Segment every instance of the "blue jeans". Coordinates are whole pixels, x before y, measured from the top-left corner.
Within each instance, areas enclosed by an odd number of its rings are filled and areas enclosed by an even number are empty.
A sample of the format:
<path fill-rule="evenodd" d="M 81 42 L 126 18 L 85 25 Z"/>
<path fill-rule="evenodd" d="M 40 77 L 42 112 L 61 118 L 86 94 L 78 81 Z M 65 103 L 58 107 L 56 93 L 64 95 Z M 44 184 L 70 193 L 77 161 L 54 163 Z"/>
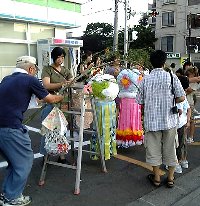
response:
<path fill-rule="evenodd" d="M 7 128 L 0 128 L 0 149 L 3 154 L 3 155 L 8 162 L 8 166 L 6 170 L 6 174 L 3 183 L 2 187 L 2 191 L 7 199 L 11 200 L 19 197 L 22 193 L 24 189 L 27 179 L 32 167 L 33 161 L 33 151 L 31 147 L 31 140 L 28 134 L 28 130 L 24 127 L 24 128 L 17 129 Z"/>
<path fill-rule="evenodd" d="M 53 108 L 53 105 L 51 104 L 47 104 L 46 107 L 45 106 L 41 113 L 41 121 L 42 121 L 46 118 Z M 43 136 L 41 137 L 40 148 L 40 153 L 44 155 L 48 154 L 47 153 L 44 147 L 45 145 L 45 137 Z"/>

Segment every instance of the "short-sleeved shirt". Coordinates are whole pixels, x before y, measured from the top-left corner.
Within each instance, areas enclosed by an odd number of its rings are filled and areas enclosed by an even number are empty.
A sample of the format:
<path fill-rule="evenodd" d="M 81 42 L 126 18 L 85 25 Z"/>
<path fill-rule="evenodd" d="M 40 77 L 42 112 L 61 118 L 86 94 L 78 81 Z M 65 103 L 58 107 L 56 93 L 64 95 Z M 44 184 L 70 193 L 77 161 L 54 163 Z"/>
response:
<path fill-rule="evenodd" d="M 186 98 L 183 102 L 179 103 L 176 104 L 178 109 L 182 110 L 182 114 L 180 115 L 179 116 L 178 124 L 178 128 L 180 128 L 184 126 L 186 123 L 187 125 L 187 116 L 188 110 L 190 107 L 188 102 Z"/>
<path fill-rule="evenodd" d="M 43 68 L 41 77 L 42 79 L 46 77 L 49 77 L 50 79 L 50 83 L 60 83 L 64 81 L 65 80 L 70 80 L 68 79 L 72 78 L 72 74 L 71 74 L 70 70 L 62 66 L 61 69 L 60 74 L 54 70 L 52 66 L 48 66 Z M 56 90 L 55 92 L 57 92 Z"/>
<path fill-rule="evenodd" d="M 187 99 L 189 103 L 189 105 L 194 106 L 194 102 L 195 104 L 194 99 L 194 94 L 196 93 L 196 89 L 197 91 L 200 87 L 200 85 L 197 83 L 190 83 L 189 86 L 193 91 L 189 94 L 187 95 Z"/>
<path fill-rule="evenodd" d="M 139 104 L 144 104 L 144 127 L 146 131 L 156 131 L 167 130 L 177 126 L 177 121 L 178 115 L 172 113 L 172 107 L 174 106 L 173 101 L 174 96 L 177 97 L 185 96 L 185 93 L 178 78 L 173 74 L 173 80 L 174 94 L 172 94 L 171 79 L 169 72 L 164 71 L 161 67 L 153 70 L 150 74 L 144 77 L 139 86 L 139 90 L 136 98 Z"/>
<path fill-rule="evenodd" d="M 16 72 L 11 75 L 5 77 L 0 84 L 0 127 L 18 128 L 22 128 L 23 113 L 27 110 L 31 97 L 34 93 L 39 99 L 43 99 L 49 94 L 47 90 L 41 84 L 38 79 L 25 73 Z"/>

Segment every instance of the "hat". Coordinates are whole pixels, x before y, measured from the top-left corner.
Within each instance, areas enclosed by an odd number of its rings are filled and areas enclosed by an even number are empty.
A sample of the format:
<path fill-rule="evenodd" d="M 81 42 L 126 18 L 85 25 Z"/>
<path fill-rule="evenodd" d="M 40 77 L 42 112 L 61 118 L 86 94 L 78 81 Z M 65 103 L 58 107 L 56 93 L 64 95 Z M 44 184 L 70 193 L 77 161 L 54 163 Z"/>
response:
<path fill-rule="evenodd" d="M 30 63 L 35 65 L 37 69 L 39 69 L 37 65 L 36 58 L 31 56 L 20 56 L 22 57 L 18 57 L 16 61 L 17 64 L 22 63 Z"/>

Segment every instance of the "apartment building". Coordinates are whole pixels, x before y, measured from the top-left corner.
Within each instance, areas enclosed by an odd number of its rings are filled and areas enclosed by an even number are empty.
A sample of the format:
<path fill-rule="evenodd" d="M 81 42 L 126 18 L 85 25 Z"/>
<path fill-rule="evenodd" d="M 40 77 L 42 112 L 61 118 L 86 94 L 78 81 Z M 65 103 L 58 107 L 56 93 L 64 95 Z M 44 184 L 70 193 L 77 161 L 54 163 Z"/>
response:
<path fill-rule="evenodd" d="M 17 56 L 28 55 L 33 56 L 37 58 L 37 39 L 57 38 L 66 39 L 66 36 L 68 29 L 80 27 L 81 11 L 81 0 L 1 0 L 0 13 L 0 80 L 6 75 L 10 73 L 15 65 Z"/>
<path fill-rule="evenodd" d="M 157 12 L 157 15 L 153 17 L 154 21 L 150 20 L 150 24 L 154 25 L 155 35 L 158 40 L 156 41 L 155 46 L 156 49 L 161 49 L 167 52 L 168 57 L 167 62 L 169 65 L 173 62 L 176 63 L 177 67 L 181 67 L 184 62 L 188 58 L 198 66 L 200 67 L 200 0 L 154 0 L 153 4 L 149 5 L 149 9 Z"/>

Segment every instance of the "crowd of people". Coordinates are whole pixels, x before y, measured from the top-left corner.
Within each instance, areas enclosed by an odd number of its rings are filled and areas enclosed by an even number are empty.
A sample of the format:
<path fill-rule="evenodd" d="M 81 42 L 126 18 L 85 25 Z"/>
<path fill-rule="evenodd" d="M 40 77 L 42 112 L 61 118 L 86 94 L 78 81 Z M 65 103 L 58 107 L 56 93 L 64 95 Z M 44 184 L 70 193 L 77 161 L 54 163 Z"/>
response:
<path fill-rule="evenodd" d="M 150 73 L 144 72 L 142 65 L 136 65 L 126 68 L 121 65 L 121 61 L 119 55 L 113 55 L 107 64 L 102 64 L 101 58 L 97 55 L 93 56 L 92 52 L 87 51 L 77 69 L 77 75 L 85 74 L 78 80 L 87 85 L 88 80 L 97 74 L 108 74 L 113 76 L 119 86 L 119 92 L 118 97 L 113 101 L 116 108 L 116 123 L 112 137 L 116 138 L 117 147 L 127 148 L 132 146 L 144 144 L 146 151 L 146 162 L 150 164 L 153 168 L 153 173 L 148 175 L 148 179 L 156 188 L 163 184 L 160 173 L 160 167 L 163 163 L 169 171 L 165 182 L 168 188 L 174 187 L 174 172 L 182 173 L 182 168 L 188 168 L 189 166 L 187 159 L 187 144 L 194 142 L 194 123 L 196 98 L 195 93 L 199 88 L 200 77 L 198 75 L 198 69 L 190 63 L 185 64 L 183 68 L 176 70 L 174 64 L 171 65 L 171 69 L 166 69 L 166 63 L 167 57 L 166 53 L 160 50 L 156 50 L 150 54 L 150 60 L 153 67 Z M 28 205 L 31 201 L 31 197 L 22 195 L 25 185 L 33 163 L 33 153 L 27 128 L 22 124 L 23 118 L 23 113 L 27 110 L 32 94 L 47 103 L 47 105 L 43 110 L 41 116 L 42 121 L 48 115 L 53 108 L 53 103 L 64 102 L 64 96 L 56 94 L 63 86 L 69 84 L 73 79 L 69 69 L 63 66 L 64 59 L 66 55 L 65 50 L 60 47 L 55 47 L 51 53 L 53 63 L 42 70 L 42 84 L 34 77 L 38 70 L 35 57 L 25 56 L 17 58 L 16 67 L 15 71 L 10 75 L 4 78 L 0 84 L 0 151 L 7 161 L 8 165 L 2 188 L 2 192 L 0 196 L 0 205 L 8 206 L 13 205 Z M 41 139 L 41 154 L 47 155 L 44 146 L 44 136 Z M 59 163 L 66 163 L 66 159 L 65 155 L 60 155 L 58 159 Z"/>

